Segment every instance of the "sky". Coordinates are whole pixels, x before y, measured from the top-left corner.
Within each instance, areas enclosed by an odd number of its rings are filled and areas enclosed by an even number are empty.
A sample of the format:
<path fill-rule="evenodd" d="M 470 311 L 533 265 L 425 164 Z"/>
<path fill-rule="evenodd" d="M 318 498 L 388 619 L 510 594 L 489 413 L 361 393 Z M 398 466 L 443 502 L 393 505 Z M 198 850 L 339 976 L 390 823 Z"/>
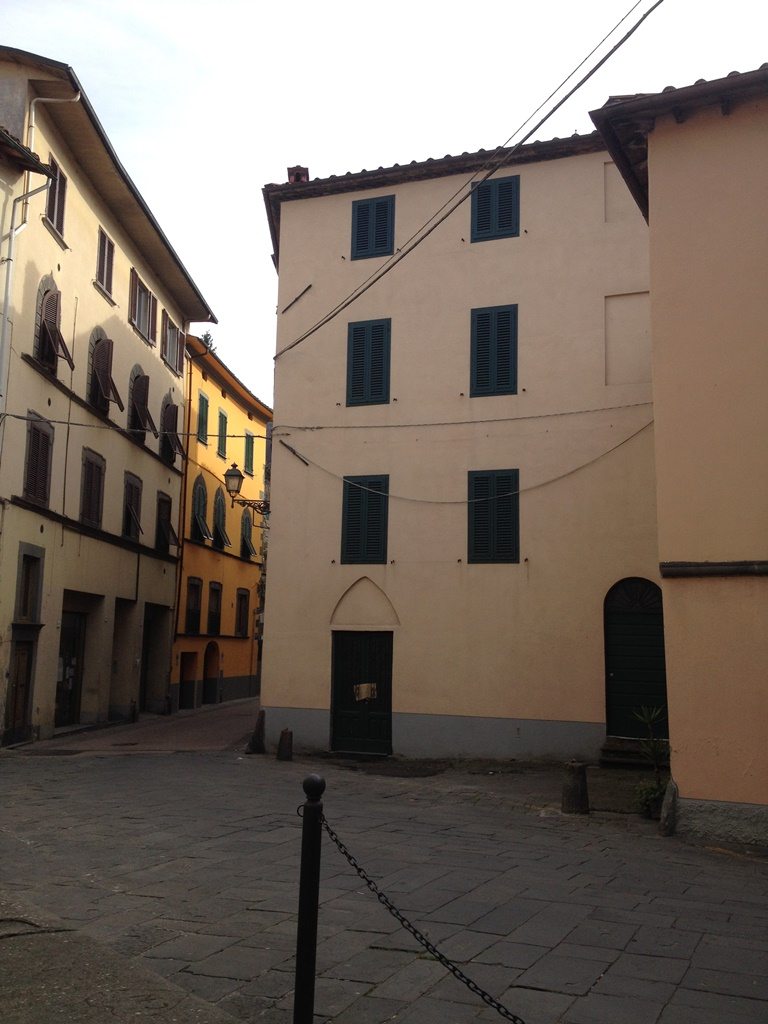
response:
<path fill-rule="evenodd" d="M 635 0 L 540 0 L 536 3 L 490 0 L 468 7 L 431 0 L 391 0 L 385 5 L 367 5 L 357 0 L 294 0 L 261 4 L 243 0 L 2 0 L 0 42 L 66 63 L 74 69 L 123 164 L 220 322 L 210 328 L 218 356 L 264 401 L 271 405 L 277 281 L 261 189 L 268 182 L 285 182 L 287 166 L 304 165 L 314 178 L 498 146 L 510 138 L 531 113 L 630 9 Z M 587 112 L 602 105 L 609 95 L 654 91 L 755 69 L 768 60 L 768 4 L 763 0 L 731 0 L 725 5 L 696 0 L 665 0 L 632 37 L 536 135 L 540 140 L 593 130 Z M 617 39 L 655 0 L 640 0 Z"/>

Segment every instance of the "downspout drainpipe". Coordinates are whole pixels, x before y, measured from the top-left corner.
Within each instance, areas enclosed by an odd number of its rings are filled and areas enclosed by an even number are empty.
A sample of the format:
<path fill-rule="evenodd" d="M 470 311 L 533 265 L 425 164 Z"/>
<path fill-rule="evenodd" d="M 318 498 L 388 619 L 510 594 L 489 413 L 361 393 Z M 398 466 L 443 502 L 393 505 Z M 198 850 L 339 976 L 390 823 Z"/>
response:
<path fill-rule="evenodd" d="M 27 136 L 27 147 L 34 153 L 34 145 L 36 129 L 35 112 L 35 105 L 38 103 L 64 103 L 79 102 L 81 95 L 79 89 L 74 96 L 58 98 L 36 97 L 30 102 L 29 117 Z M 28 204 L 25 200 L 22 222 L 26 225 L 28 216 Z M 27 188 L 29 185 L 29 178 L 30 172 L 27 172 Z"/>

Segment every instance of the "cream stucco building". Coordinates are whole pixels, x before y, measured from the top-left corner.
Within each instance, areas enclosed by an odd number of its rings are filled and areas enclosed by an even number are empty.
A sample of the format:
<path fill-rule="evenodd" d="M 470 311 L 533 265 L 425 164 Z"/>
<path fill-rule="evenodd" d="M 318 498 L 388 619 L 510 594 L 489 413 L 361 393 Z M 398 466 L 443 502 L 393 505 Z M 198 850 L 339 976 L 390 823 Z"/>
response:
<path fill-rule="evenodd" d="M 768 145 L 768 65 L 756 71 L 655 94 L 618 98 L 592 114 L 650 228 L 651 308 L 660 569 L 663 579 L 672 774 L 679 789 L 679 826 L 686 831 L 768 844 L 768 388 L 768 334 L 766 312 L 766 273 L 768 269 L 768 191 L 765 180 L 765 158 Z"/>
<path fill-rule="evenodd" d="M 636 707 L 664 702 L 664 648 L 657 539 L 649 323 L 648 230 L 597 134 L 529 145 L 516 152 L 470 154 L 311 181 L 303 168 L 289 169 L 289 183 L 264 188 L 279 275 L 271 530 L 262 697 L 270 738 L 290 726 L 297 746 L 422 756 L 598 756 L 608 736 L 637 735 Z M 446 220 L 429 220 L 457 198 L 466 199 Z M 417 247 L 400 259 L 426 225 L 436 225 Z"/>
<path fill-rule="evenodd" d="M 215 318 L 117 157 L 72 69 L 56 61 L 4 47 L 0 49 L 0 123 L 50 168 L 51 181 L 36 167 L 15 161 L 5 148 L 2 164 L 2 270 L 0 474 L 0 694 L 4 743 L 51 735 L 55 729 L 131 716 L 140 710 L 164 711 L 170 707 L 169 670 L 176 593 L 177 539 L 182 459 L 184 333 L 189 322 Z"/>

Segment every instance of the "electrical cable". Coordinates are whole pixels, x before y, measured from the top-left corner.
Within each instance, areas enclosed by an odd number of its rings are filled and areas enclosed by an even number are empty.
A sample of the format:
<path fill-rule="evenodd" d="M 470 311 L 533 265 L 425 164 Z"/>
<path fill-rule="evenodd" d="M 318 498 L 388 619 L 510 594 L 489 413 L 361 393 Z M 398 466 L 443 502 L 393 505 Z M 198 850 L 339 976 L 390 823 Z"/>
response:
<path fill-rule="evenodd" d="M 116 431 L 122 434 L 144 434 L 151 432 L 142 428 L 123 427 L 117 424 L 107 423 L 109 424 L 87 423 L 69 420 L 53 419 L 42 416 L 31 416 L 6 412 L 2 416 L 25 422 L 36 422 L 41 421 L 53 425 L 60 425 L 97 430 L 109 430 Z M 173 435 L 180 438 L 198 437 L 197 431 L 168 431 L 158 430 L 158 437 Z M 268 440 L 268 436 L 253 433 L 243 434 L 234 434 L 228 433 L 223 436 L 229 439 L 243 439 L 247 437 L 258 439 Z M 219 437 L 218 432 L 215 437 Z"/>
<path fill-rule="evenodd" d="M 472 191 L 467 191 L 445 211 L 446 203 L 427 221 L 425 226 L 392 256 L 342 301 L 296 339 L 275 354 L 275 361 L 302 343 L 331 321 L 387 274 L 422 243 L 438 227 L 470 197 Z M 620 40 L 560 99 L 548 111 L 511 149 L 504 151 L 501 158 L 506 160 L 517 152 L 531 136 L 609 60 L 639 28 L 643 23 L 665 0 L 656 0 Z M 600 46 L 637 7 L 636 2 L 630 10 L 563 81 L 567 82 Z M 493 165 L 475 184 L 480 184 L 489 179 L 496 169 Z M 527 124 L 535 112 L 522 123 Z M 461 191 L 467 186 L 463 185 Z"/>
<path fill-rule="evenodd" d="M 441 499 L 419 498 L 406 495 L 387 493 L 387 498 L 421 504 L 442 505 L 469 505 L 508 497 L 536 490 L 562 480 L 592 465 L 615 451 L 642 433 L 654 422 L 653 417 L 641 427 L 616 444 L 583 463 L 547 480 L 489 498 L 467 499 Z M 292 454 L 306 464 L 314 467 L 327 475 L 364 491 L 381 496 L 384 492 L 355 482 L 319 464 L 303 453 L 281 442 L 292 451 Z"/>

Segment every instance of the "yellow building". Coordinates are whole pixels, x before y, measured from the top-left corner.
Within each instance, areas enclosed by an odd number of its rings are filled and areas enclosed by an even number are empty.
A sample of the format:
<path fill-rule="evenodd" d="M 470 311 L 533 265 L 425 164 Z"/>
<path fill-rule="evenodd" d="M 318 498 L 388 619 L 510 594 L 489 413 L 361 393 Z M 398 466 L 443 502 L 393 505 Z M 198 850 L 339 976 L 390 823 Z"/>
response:
<path fill-rule="evenodd" d="M 258 695 L 262 631 L 267 520 L 265 513 L 268 429 L 271 424 L 271 410 L 250 392 L 202 340 L 188 335 L 186 374 L 186 432 L 188 448 L 183 488 L 182 515 L 183 530 L 180 584 L 171 680 L 173 707 L 192 708 L 202 704 Z M 233 502 L 224 475 L 234 471 L 240 488 Z"/>
<path fill-rule="evenodd" d="M 679 790 L 678 825 L 683 831 L 768 844 L 768 516 L 768 348 L 766 326 L 766 273 L 768 269 L 768 190 L 764 179 L 768 132 L 768 66 L 759 70 L 664 92 L 610 101 L 592 115 L 650 228 L 651 307 L 660 573 L 663 577 L 672 773 Z"/>
<path fill-rule="evenodd" d="M 180 435 L 184 420 L 184 336 L 189 322 L 216 319 L 120 162 L 73 70 L 63 63 L 0 46 L 0 123 L 50 167 L 50 185 L 38 166 L 13 160 L 3 146 L 0 356 L 0 510 L 0 696 L 4 743 L 50 735 L 56 730 L 170 708 L 169 673 L 176 595 L 177 537 L 184 445 Z"/>
<path fill-rule="evenodd" d="M 468 154 L 312 181 L 304 168 L 289 168 L 289 182 L 264 188 L 279 280 L 270 560 L 262 696 L 270 740 L 290 726 L 296 746 L 421 756 L 598 756 L 608 737 L 638 736 L 633 708 L 664 701 L 664 650 L 657 547 L 649 331 L 648 231 L 597 134 L 528 145 L 516 152 Z M 467 200 L 443 222 L 429 219 L 457 198 Z M 398 259 L 425 225 L 435 226 L 404 259 Z"/>

